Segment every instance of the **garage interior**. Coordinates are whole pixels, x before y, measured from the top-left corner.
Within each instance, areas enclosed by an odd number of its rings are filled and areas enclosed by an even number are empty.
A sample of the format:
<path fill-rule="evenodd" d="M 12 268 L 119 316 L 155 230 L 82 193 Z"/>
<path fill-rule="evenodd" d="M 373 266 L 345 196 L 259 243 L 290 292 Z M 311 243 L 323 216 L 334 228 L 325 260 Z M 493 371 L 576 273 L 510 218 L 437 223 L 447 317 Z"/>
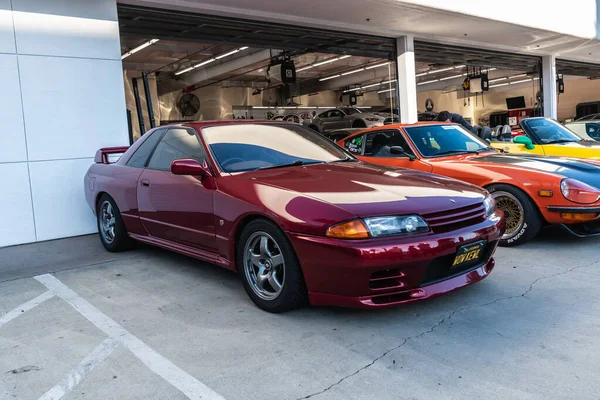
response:
<path fill-rule="evenodd" d="M 119 5 L 118 9 L 127 107 L 129 114 L 133 141 L 153 126 L 191 120 L 255 119 L 276 118 L 302 122 L 328 109 L 341 106 L 354 106 L 361 110 L 378 111 L 397 114 L 395 97 L 388 94 L 395 91 L 394 39 L 285 26 L 211 16 Z M 297 81 L 293 84 L 285 84 L 272 64 L 289 61 L 294 64 Z M 152 113 L 148 113 L 147 98 L 150 98 Z M 350 88 L 361 87 L 360 92 Z M 146 97 L 146 87 L 150 96 Z"/>
<path fill-rule="evenodd" d="M 131 142 L 153 126 L 192 120 L 255 119 L 281 119 L 302 123 L 330 108 L 353 106 L 365 112 L 380 112 L 397 118 L 396 52 L 394 39 L 205 15 L 120 4 L 118 9 L 125 87 Z M 445 110 L 463 115 L 472 125 L 488 126 L 509 125 L 516 127 L 521 118 L 541 115 L 541 57 L 415 41 L 417 102 L 420 120 L 433 119 L 438 112 Z M 596 65 L 558 59 L 556 64 L 561 86 L 558 101 L 558 120 L 567 121 L 600 111 L 600 97 L 596 94 L 600 88 L 600 71 Z M 272 65 L 287 61 L 294 63 L 296 79 L 294 84 L 284 83 Z M 488 90 L 478 88 L 481 76 L 487 77 Z M 470 86 L 464 90 L 467 79 Z"/>

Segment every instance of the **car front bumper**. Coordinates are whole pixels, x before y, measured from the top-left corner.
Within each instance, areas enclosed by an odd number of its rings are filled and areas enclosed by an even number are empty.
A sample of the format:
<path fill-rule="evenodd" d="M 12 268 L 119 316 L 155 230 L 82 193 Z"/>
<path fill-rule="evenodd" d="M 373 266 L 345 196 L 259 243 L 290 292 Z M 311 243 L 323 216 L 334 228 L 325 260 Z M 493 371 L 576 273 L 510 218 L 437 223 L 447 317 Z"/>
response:
<path fill-rule="evenodd" d="M 500 212 L 480 223 L 454 231 L 443 233 L 361 240 L 342 240 L 286 232 L 295 249 L 303 271 L 311 304 L 320 305 L 366 308 L 386 307 L 435 297 L 477 282 L 488 276 L 495 264 L 493 256 L 504 230 L 504 220 Z M 452 271 L 451 267 L 459 247 L 481 241 L 486 243 L 480 259 L 473 264 Z"/>

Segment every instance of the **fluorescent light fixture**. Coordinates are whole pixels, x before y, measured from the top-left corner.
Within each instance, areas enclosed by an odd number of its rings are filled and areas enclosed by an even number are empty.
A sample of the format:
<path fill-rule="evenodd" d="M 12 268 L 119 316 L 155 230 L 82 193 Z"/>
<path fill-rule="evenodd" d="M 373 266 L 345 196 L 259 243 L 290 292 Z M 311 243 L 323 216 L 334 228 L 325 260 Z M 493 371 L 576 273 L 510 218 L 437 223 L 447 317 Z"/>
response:
<path fill-rule="evenodd" d="M 319 79 L 319 81 L 324 81 L 336 78 L 341 76 L 342 75 L 339 74 L 335 75 Z"/>
<path fill-rule="evenodd" d="M 458 65 L 460 66 L 455 66 L 454 69 L 458 69 L 463 68 L 466 66 L 464 65 Z"/>
<path fill-rule="evenodd" d="M 455 68 L 456 67 L 447 67 L 449 68 L 444 68 L 436 70 L 429 71 L 428 74 L 440 73 L 441 72 L 449 71 Z"/>
<path fill-rule="evenodd" d="M 377 92 L 378 94 L 383 93 L 391 92 L 396 90 L 396 88 L 391 88 L 393 89 L 389 89 L 381 90 Z"/>
<path fill-rule="evenodd" d="M 390 63 L 388 62 L 384 63 L 383 63 L 370 66 L 365 67 L 364 69 L 367 70 L 380 67 L 386 66 Z"/>
<path fill-rule="evenodd" d="M 268 109 L 271 107 L 267 106 L 254 106 L 251 108 L 256 109 Z"/>
<path fill-rule="evenodd" d="M 421 73 L 414 75 L 417 77 L 419 77 L 424 76 L 430 74 L 427 72 L 423 72 L 425 73 Z"/>
<path fill-rule="evenodd" d="M 362 69 L 359 69 L 347 72 L 341 73 L 341 76 L 349 75 L 352 74 L 357 73 L 365 70 L 363 69 L 365 68 L 360 68 Z"/>
<path fill-rule="evenodd" d="M 498 87 L 505 86 L 509 85 L 509 83 L 500 83 L 502 84 L 491 85 L 488 87 L 493 88 Z"/>
<path fill-rule="evenodd" d="M 340 59 L 338 58 L 333 58 L 328 60 L 316 63 L 313 64 L 313 68 L 314 67 L 320 66 L 335 62 L 336 61 Z"/>
<path fill-rule="evenodd" d="M 345 59 L 351 57 L 351 55 L 345 55 L 338 58 L 340 60 Z"/>
<path fill-rule="evenodd" d="M 381 82 L 381 84 L 387 84 L 391 83 L 396 82 L 396 79 L 392 79 L 394 80 L 384 81 L 386 82 Z"/>
<path fill-rule="evenodd" d="M 509 79 L 517 78 L 526 77 L 527 75 L 525 72 L 524 74 L 514 75 L 515 76 L 510 76 Z"/>
<path fill-rule="evenodd" d="M 460 75 L 456 75 L 442 78 L 438 79 L 441 81 L 452 79 L 458 78 L 464 76 L 463 74 L 458 74 Z"/>
<path fill-rule="evenodd" d="M 356 108 L 365 109 L 370 109 L 373 107 L 371 106 L 356 106 Z"/>
<path fill-rule="evenodd" d="M 220 55 L 215 57 L 216 60 L 232 55 L 240 51 L 239 49 L 236 49 L 231 51 Z"/>
<path fill-rule="evenodd" d="M 308 65 L 310 66 L 303 67 L 299 69 L 296 70 L 296 72 L 302 72 L 302 71 L 310 69 L 314 67 L 313 65 Z"/>
<path fill-rule="evenodd" d="M 122 55 L 122 59 L 124 59 L 129 56 L 136 53 L 145 48 L 159 41 L 160 39 L 155 38 L 150 40 L 135 48 L 129 51 Z"/>
<path fill-rule="evenodd" d="M 513 84 L 516 84 L 528 82 L 532 81 L 532 79 L 525 79 L 523 80 L 522 80 L 510 82 L 511 86 Z"/>
<path fill-rule="evenodd" d="M 215 61 L 226 57 L 247 49 L 249 48 L 246 45 L 245 47 L 241 47 L 230 51 L 226 53 L 216 56 L 193 66 L 177 72 L 176 71 L 175 75 L 179 75 L 188 72 L 192 70 L 203 66 Z"/>
<path fill-rule="evenodd" d="M 433 80 L 417 83 L 417 85 L 423 85 L 432 83 L 440 81 L 438 80 L 440 79 L 436 79 L 434 80 Z"/>
<path fill-rule="evenodd" d="M 488 68 L 488 69 L 484 71 L 487 72 L 497 70 L 497 68 Z"/>
<path fill-rule="evenodd" d="M 489 83 L 492 83 L 508 79 L 507 77 L 501 77 L 503 78 L 498 78 L 490 80 L 489 79 Z"/>

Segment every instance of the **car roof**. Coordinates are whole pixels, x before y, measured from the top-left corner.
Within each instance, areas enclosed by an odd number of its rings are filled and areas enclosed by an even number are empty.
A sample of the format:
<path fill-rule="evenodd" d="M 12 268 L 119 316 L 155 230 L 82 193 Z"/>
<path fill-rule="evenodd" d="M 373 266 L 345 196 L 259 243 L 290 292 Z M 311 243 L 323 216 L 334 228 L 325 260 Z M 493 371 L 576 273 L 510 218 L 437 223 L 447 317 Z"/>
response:
<path fill-rule="evenodd" d="M 240 120 L 215 120 L 199 121 L 187 122 L 175 124 L 164 125 L 157 128 L 165 128 L 178 126 L 182 126 L 191 127 L 196 129 L 200 129 L 211 126 L 236 125 L 261 124 L 278 124 L 287 123 L 287 122 L 268 120 L 261 120 L 244 119 Z"/>

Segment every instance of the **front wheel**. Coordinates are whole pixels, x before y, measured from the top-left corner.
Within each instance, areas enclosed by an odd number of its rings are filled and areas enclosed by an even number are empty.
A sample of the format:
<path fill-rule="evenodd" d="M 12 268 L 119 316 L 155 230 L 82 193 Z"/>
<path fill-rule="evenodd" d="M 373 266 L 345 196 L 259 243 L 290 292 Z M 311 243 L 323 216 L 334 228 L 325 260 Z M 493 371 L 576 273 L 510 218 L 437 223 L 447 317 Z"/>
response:
<path fill-rule="evenodd" d="M 256 305 L 265 311 L 277 313 L 287 311 L 305 305 L 307 298 L 307 292 L 302 272 L 294 251 L 290 243 L 278 227 L 266 220 L 255 220 L 246 226 L 237 245 L 237 264 L 246 292 Z"/>
<path fill-rule="evenodd" d="M 506 224 L 506 230 L 500 241 L 500 245 L 506 247 L 518 246 L 527 242 L 534 238 L 540 231 L 542 224 L 542 220 L 536 206 L 524 192 L 517 188 L 507 185 L 494 185 L 487 188 L 496 201 L 497 208 L 504 212 Z"/>

